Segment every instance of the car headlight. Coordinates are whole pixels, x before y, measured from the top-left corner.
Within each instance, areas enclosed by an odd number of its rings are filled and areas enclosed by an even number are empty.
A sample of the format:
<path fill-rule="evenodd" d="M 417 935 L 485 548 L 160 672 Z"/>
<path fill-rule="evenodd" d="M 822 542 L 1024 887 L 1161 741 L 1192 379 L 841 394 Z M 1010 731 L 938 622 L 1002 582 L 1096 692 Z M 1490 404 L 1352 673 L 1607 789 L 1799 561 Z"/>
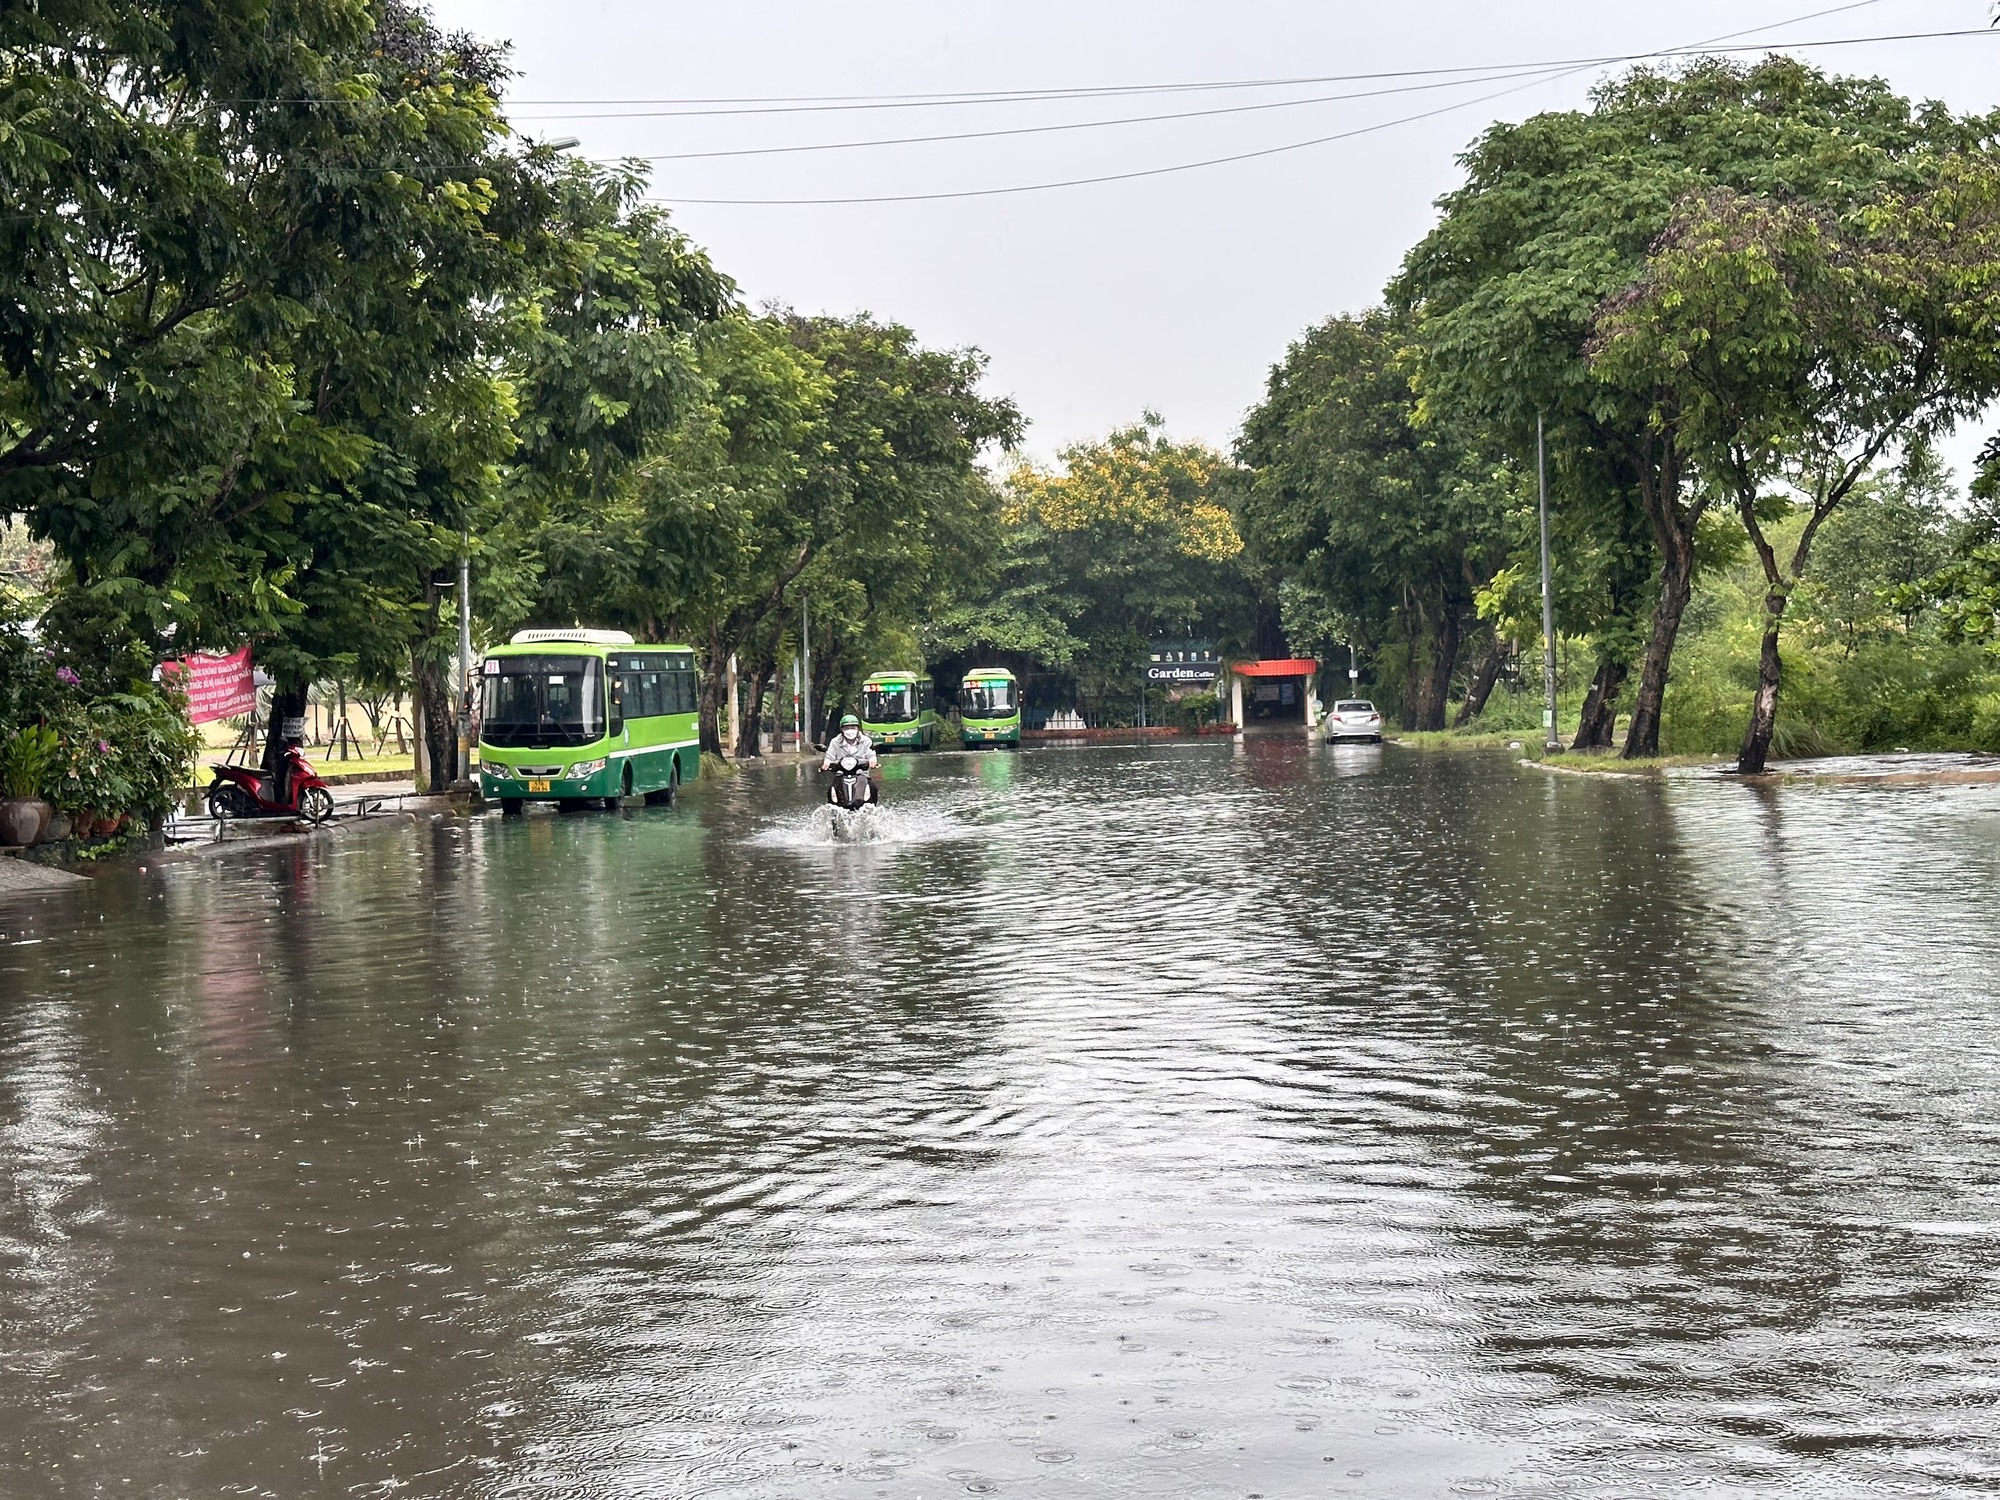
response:
<path fill-rule="evenodd" d="M 607 757 L 593 760 L 573 763 L 569 768 L 570 779 L 585 779 L 603 770 L 609 764 Z"/>

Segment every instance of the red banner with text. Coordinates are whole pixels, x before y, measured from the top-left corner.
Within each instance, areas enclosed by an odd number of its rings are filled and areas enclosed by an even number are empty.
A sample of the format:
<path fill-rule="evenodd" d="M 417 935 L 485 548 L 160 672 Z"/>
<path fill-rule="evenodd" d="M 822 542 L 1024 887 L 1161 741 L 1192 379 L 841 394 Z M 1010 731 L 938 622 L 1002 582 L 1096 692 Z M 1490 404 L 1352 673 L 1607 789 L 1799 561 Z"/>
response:
<path fill-rule="evenodd" d="M 188 658 L 164 663 L 163 672 L 177 679 L 189 698 L 190 720 L 196 725 L 250 713 L 256 704 L 250 645 L 225 655 L 197 653 Z"/>

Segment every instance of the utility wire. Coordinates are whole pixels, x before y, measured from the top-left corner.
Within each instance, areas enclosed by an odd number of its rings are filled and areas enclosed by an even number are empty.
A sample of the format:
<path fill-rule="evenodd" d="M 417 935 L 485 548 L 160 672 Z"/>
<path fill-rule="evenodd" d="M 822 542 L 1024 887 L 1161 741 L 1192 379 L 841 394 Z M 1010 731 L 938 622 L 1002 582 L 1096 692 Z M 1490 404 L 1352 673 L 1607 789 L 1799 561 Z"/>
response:
<path fill-rule="evenodd" d="M 1560 73 L 1561 69 L 1550 67 L 1527 72 L 1517 71 L 1385 88 L 1208 109 L 962 132 L 764 147 L 735 148 L 602 159 L 659 162 L 789 154 L 1008 137 L 1243 114 L 1442 89 L 1465 88 L 1491 82 L 1524 78 L 1533 81 Z"/>
<path fill-rule="evenodd" d="M 654 154 L 593 159 L 601 161 L 632 160 L 663 162 L 793 154 L 1013 137 L 1264 112 L 1409 93 L 1476 86 L 1483 83 L 1564 76 L 1575 67 L 1553 64 L 1541 68 L 1491 72 L 1483 75 L 1393 87 L 1204 109 L 1026 126 L 884 138 Z M 1911 37 L 1990 36 L 1991 30 L 1981 29 L 1793 44 L 1801 47 L 1845 45 L 1863 41 L 1907 40 Z M 1644 57 L 1679 55 L 1695 49 L 1676 49 L 1667 53 L 1635 54 L 1607 61 L 1629 61 Z M 1762 50 L 1761 46 L 1706 49 L 1710 52 Z"/>
<path fill-rule="evenodd" d="M 638 99 L 508 99 L 509 109 L 566 106 L 658 106 L 735 105 L 732 109 L 669 109 L 606 113 L 509 116 L 525 120 L 610 118 L 703 117 L 1031 103 L 1169 93 L 1272 88 L 1475 74 L 1495 74 L 1590 66 L 1695 52 L 1707 43 L 1622 55 L 1562 58 L 1532 62 L 1459 66 L 1281 78 L 919 94 L 709 97 Z M 1768 31 L 1876 5 L 1884 0 L 1856 0 L 1751 30 Z M 1958 36 L 1985 32 L 1912 33 L 1916 36 Z M 1887 37 L 1846 39 L 1860 41 L 1896 39 Z M 1798 43 L 1785 45 L 1836 45 L 1840 43 Z M 1717 38 L 1723 42 L 1748 31 Z"/>
<path fill-rule="evenodd" d="M 993 188 L 945 190 L 919 193 L 777 198 L 730 198 L 651 196 L 644 201 L 668 205 L 737 206 L 825 206 L 934 201 L 1004 196 L 1143 179 L 1264 158 L 1358 137 L 1425 120 L 1507 96 L 1584 71 L 1599 64 L 1595 61 L 1552 74 L 1539 75 L 1504 89 L 1374 124 L 1274 146 L 1153 168 Z M 1755 47 L 1719 48 L 1710 42 L 1691 46 L 1604 60 L 1614 62 L 1701 52 L 1759 50 Z M 1846 38 L 1838 42 L 1788 44 L 1798 46 L 1842 45 L 1869 41 L 1910 39 L 1906 37 Z M 1992 30 L 1979 30 L 1913 34 L 1909 36 L 1993 36 Z M 1768 30 L 1797 23 L 1788 21 L 1753 29 Z"/>

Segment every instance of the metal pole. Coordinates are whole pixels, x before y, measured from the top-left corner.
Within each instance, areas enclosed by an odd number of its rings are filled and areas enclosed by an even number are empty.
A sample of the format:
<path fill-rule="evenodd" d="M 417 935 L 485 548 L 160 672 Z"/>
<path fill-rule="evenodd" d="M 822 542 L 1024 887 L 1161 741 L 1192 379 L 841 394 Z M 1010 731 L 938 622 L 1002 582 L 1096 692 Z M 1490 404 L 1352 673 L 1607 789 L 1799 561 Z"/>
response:
<path fill-rule="evenodd" d="M 1542 600 L 1545 707 L 1545 750 L 1549 753 L 1560 753 L 1561 745 L 1557 727 L 1557 684 L 1556 651 L 1543 416 L 1537 415 L 1537 460 Z"/>
<path fill-rule="evenodd" d="M 811 668 L 809 622 L 809 602 L 802 593 L 801 659 L 802 671 L 801 682 L 802 716 L 806 744 L 812 744 L 813 725 L 811 699 Z"/>
<path fill-rule="evenodd" d="M 471 640 L 471 611 L 469 577 L 469 553 L 463 549 L 460 560 L 458 597 L 459 631 L 459 692 L 457 773 L 460 780 L 469 779 L 472 747 L 471 707 L 472 695 Z"/>

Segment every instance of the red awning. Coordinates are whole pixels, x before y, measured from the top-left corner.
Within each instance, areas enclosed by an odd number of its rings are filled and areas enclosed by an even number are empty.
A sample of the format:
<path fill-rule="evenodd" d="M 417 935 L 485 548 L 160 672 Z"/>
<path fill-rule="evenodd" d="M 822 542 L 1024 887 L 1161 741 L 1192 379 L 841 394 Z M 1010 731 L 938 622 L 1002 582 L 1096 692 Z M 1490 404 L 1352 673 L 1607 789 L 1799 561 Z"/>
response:
<path fill-rule="evenodd" d="M 1315 660 L 1264 660 L 1237 664 L 1229 669 L 1238 675 L 1253 678 L 1308 676 L 1316 673 L 1318 664 Z"/>

